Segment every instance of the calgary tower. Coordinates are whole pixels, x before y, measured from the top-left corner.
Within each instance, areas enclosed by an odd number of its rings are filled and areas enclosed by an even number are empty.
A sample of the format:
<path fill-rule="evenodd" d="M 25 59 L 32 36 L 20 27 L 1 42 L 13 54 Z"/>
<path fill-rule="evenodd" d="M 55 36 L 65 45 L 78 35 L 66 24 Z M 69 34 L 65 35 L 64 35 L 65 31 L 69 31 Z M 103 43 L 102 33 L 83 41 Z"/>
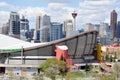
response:
<path fill-rule="evenodd" d="M 72 16 L 74 20 L 74 27 L 73 25 L 74 28 L 74 32 L 76 29 L 76 18 L 77 14 L 74 9 L 74 13 L 73 11 Z"/>

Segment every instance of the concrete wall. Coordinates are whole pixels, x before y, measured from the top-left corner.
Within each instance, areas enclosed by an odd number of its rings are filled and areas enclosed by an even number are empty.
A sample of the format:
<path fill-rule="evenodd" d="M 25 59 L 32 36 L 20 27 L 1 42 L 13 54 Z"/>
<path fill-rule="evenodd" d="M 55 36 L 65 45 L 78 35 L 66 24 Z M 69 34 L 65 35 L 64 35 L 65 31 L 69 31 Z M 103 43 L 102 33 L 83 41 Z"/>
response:
<path fill-rule="evenodd" d="M 5 74 L 6 74 L 10 75 L 8 74 L 10 69 L 11 71 L 12 69 L 12 74 L 18 75 L 22 75 L 22 71 L 25 70 L 26 72 L 25 76 L 26 75 L 33 75 L 35 72 L 37 74 L 38 73 L 38 69 L 37 68 L 33 68 L 27 67 L 26 68 L 24 67 L 20 68 L 22 67 L 6 67 Z"/>

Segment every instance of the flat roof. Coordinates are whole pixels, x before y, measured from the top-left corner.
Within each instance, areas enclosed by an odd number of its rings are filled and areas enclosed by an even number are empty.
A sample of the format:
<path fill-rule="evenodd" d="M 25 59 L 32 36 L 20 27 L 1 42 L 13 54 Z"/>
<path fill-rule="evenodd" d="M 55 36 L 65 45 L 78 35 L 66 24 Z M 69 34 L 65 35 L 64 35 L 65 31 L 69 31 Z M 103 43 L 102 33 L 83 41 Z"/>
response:
<path fill-rule="evenodd" d="M 10 51 L 10 50 L 13 51 L 11 50 L 15 51 L 16 50 L 17 51 L 23 48 L 27 48 L 36 46 L 44 44 L 47 44 L 45 43 L 32 43 L 28 42 L 15 38 L 13 38 L 13 37 L 1 34 L 0 35 L 0 50 L 3 54 L 4 52 L 5 50 Z M 2 51 L 3 49 L 4 51 Z"/>

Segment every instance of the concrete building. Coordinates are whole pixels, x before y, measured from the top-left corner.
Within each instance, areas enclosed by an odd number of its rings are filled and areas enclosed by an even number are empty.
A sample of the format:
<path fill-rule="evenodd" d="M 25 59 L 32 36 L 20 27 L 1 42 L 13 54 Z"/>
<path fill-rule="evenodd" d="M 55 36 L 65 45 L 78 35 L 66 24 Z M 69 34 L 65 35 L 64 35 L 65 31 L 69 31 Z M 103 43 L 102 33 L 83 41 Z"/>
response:
<path fill-rule="evenodd" d="M 42 16 L 40 15 L 36 17 L 36 30 L 37 30 L 41 28 Z"/>
<path fill-rule="evenodd" d="M 70 32 L 74 31 L 73 25 L 73 21 L 71 20 L 66 20 L 65 22 L 64 20 L 64 25 L 63 30 L 65 33 L 66 37 L 71 36 L 70 33 Z"/>
<path fill-rule="evenodd" d="M 40 33 L 39 32 L 42 27 L 42 16 L 40 15 L 36 17 L 36 27 L 34 33 L 34 37 L 33 38 L 34 42 L 39 42 L 40 41 L 39 37 L 40 39 Z M 38 36 L 38 34 L 39 34 L 39 35 Z"/>
<path fill-rule="evenodd" d="M 106 29 L 109 25 L 106 23 L 100 23 L 99 32 L 99 36 L 103 38 L 104 37 L 107 35 L 106 30 Z"/>
<path fill-rule="evenodd" d="M 85 62 L 90 63 L 90 62 L 95 60 L 93 53 L 93 51 L 96 45 L 96 40 L 98 33 L 97 31 L 86 31 L 88 32 L 83 32 L 73 36 L 66 38 L 64 38 L 57 40 L 45 43 L 31 43 L 23 41 L 10 37 L 3 35 L 0 34 L 0 54 L 0 71 L 9 75 L 13 74 L 26 75 L 31 75 L 35 73 L 38 73 L 39 71 L 38 66 L 42 63 L 47 59 L 49 58 L 53 58 L 55 57 L 59 58 L 60 54 L 58 54 L 56 53 L 59 52 L 59 49 L 63 49 L 60 51 L 63 53 L 60 53 L 65 55 L 63 56 L 66 56 L 67 60 L 65 61 L 70 62 L 70 66 L 73 66 L 73 67 L 70 68 L 74 68 L 74 64 L 75 66 L 76 64 L 78 65 Z M 67 51 L 67 55 L 65 54 L 64 53 L 64 52 L 66 53 Z M 57 45 L 57 49 L 56 47 Z"/>
<path fill-rule="evenodd" d="M 101 24 L 95 24 L 94 26 L 94 30 L 97 30 L 99 33 L 100 25 Z"/>
<path fill-rule="evenodd" d="M 42 19 L 42 24 L 40 36 L 41 40 L 40 38 L 41 42 L 47 42 L 51 40 L 49 39 L 50 37 L 50 27 L 51 23 L 50 25 L 51 19 L 50 21 L 50 16 L 49 16 L 45 14 Z"/>
<path fill-rule="evenodd" d="M 0 33 L 7 35 L 9 34 L 9 23 L 4 23 L 6 24 L 3 24 L 2 28 L 2 32 Z"/>
<path fill-rule="evenodd" d="M 113 40 L 116 36 L 116 33 L 117 29 L 116 31 L 117 27 L 117 14 L 115 10 L 113 10 L 110 15 L 110 27 L 112 34 L 112 38 Z"/>
<path fill-rule="evenodd" d="M 58 40 L 59 39 L 63 38 L 63 34 L 62 27 L 63 29 L 63 24 L 57 22 L 53 22 L 51 23 L 50 32 L 50 41 Z"/>
<path fill-rule="evenodd" d="M 9 23 L 9 27 L 10 31 L 9 29 L 9 35 L 10 35 L 16 38 L 20 38 L 20 21 L 19 14 L 16 12 L 11 12 L 10 15 Z"/>
<path fill-rule="evenodd" d="M 87 23 L 83 25 L 83 27 L 84 31 L 95 30 L 94 28 L 94 24 L 90 23 Z"/>

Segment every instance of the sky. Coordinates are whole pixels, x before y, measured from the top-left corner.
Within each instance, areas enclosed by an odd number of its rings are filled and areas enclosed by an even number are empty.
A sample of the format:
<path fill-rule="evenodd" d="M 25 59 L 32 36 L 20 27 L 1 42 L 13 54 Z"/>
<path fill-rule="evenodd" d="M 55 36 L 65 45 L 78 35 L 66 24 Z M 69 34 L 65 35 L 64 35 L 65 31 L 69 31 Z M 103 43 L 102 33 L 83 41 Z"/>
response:
<path fill-rule="evenodd" d="M 64 23 L 62 22 L 68 19 L 73 19 L 71 15 L 71 13 L 75 10 L 77 14 L 76 21 L 77 29 L 83 28 L 82 27 L 82 25 L 86 23 L 89 23 L 98 24 L 102 22 L 109 23 L 110 21 L 110 12 L 115 9 L 118 15 L 118 20 L 120 20 L 120 0 L 0 0 L 0 25 L 1 27 L 4 23 L 8 22 L 9 16 L 10 18 L 10 13 L 11 11 L 15 11 L 19 13 L 20 17 L 23 15 L 25 15 L 26 18 L 29 19 L 30 24 L 30 28 L 35 28 L 36 18 L 39 14 L 40 15 L 42 16 L 46 14 L 50 16 L 51 16 L 51 22 L 57 22 Z"/>

